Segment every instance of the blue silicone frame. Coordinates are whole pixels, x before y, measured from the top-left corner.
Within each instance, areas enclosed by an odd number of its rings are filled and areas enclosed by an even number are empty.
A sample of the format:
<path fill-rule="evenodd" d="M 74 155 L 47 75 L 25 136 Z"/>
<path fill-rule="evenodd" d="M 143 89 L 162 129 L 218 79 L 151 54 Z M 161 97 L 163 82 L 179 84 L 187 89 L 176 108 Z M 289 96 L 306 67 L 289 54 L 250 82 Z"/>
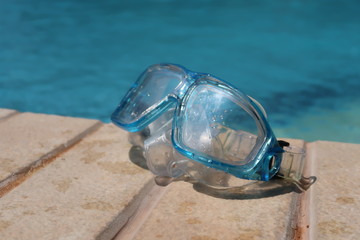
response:
<path fill-rule="evenodd" d="M 110 118 L 114 124 L 128 131 L 135 132 L 143 129 L 171 107 L 176 105 L 172 127 L 172 140 L 174 148 L 183 155 L 189 158 L 199 162 L 206 166 L 221 170 L 240 178 L 246 179 L 267 181 L 273 177 L 279 170 L 281 163 L 283 150 L 280 146 L 265 116 L 263 111 L 256 102 L 230 84 L 210 74 L 198 73 L 190 71 L 180 65 L 168 64 L 159 64 L 148 67 L 174 67 L 179 68 L 186 73 L 185 77 L 181 84 L 173 92 L 168 94 L 162 101 L 149 112 L 141 118 L 134 122 L 127 124 L 120 121 L 117 117 L 122 110 L 130 96 L 141 83 L 140 81 L 141 77 L 146 71 L 140 76 L 138 80 L 127 93 Z M 258 127 L 259 133 L 259 140 L 250 154 L 252 158 L 247 164 L 235 164 L 220 162 L 210 156 L 205 155 L 188 148 L 181 140 L 181 133 L 180 129 L 182 122 L 187 120 L 184 115 L 184 111 L 188 99 L 194 89 L 201 84 L 211 85 L 213 87 L 219 88 L 223 91 L 226 91 L 233 96 L 241 99 L 242 102 L 246 104 L 246 111 L 252 116 Z"/>
<path fill-rule="evenodd" d="M 170 108 L 173 104 L 178 102 L 178 99 L 183 97 L 187 88 L 192 84 L 194 80 L 192 77 L 193 72 L 192 72 L 181 66 L 176 64 L 168 64 L 154 64 L 149 67 L 141 74 L 136 82 L 132 86 L 122 99 L 119 105 L 111 115 L 111 121 L 117 126 L 126 130 L 130 132 L 135 132 L 139 131 L 143 129 L 158 118 L 162 114 Z M 186 76 L 176 89 L 166 97 L 145 116 L 129 124 L 121 121 L 118 116 L 128 102 L 131 96 L 142 82 L 142 78 L 151 68 L 163 68 L 174 67 L 184 72 Z"/>

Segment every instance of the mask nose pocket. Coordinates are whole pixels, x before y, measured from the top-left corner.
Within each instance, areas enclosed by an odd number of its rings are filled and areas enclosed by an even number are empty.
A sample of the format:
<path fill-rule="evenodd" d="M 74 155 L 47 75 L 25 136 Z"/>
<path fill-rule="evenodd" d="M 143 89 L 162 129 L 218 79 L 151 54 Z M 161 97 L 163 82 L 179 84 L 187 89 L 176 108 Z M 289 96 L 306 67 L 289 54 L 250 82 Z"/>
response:
<path fill-rule="evenodd" d="M 168 177 L 177 178 L 181 176 L 185 173 L 182 167 L 185 166 L 188 159 L 177 152 L 173 147 L 171 139 L 171 123 L 168 123 L 169 128 L 165 126 L 166 130 L 158 131 L 154 133 L 151 137 L 145 140 L 144 145 L 145 156 L 147 163 L 148 168 L 157 176 L 164 176 Z"/>
<path fill-rule="evenodd" d="M 167 176 L 171 177 L 167 170 L 172 161 L 172 150 L 173 148 L 169 139 L 165 136 L 166 132 L 158 132 L 149 138 L 145 140 L 144 145 L 145 156 L 149 169 L 155 174 L 161 176 Z"/>

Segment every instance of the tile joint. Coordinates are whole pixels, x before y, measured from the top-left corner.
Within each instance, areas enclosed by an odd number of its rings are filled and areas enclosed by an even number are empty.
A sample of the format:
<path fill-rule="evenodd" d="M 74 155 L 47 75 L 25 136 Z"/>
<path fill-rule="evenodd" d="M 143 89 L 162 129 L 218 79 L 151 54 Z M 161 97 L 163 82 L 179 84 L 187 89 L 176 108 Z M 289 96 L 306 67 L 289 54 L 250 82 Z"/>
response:
<path fill-rule="evenodd" d="M 0 117 L 0 123 L 5 121 L 15 116 L 16 115 L 22 114 L 19 112 L 15 111 L 13 112 L 6 115 L 7 116 Z"/>
<path fill-rule="evenodd" d="M 167 187 L 160 187 L 156 185 L 153 177 L 151 180 L 147 181 L 144 185 L 132 199 L 128 203 L 124 210 L 120 211 L 106 227 L 96 236 L 95 240 L 120 240 L 128 240 L 133 239 L 136 234 L 146 221 L 157 204 L 163 196 L 167 189 Z"/>
<path fill-rule="evenodd" d="M 307 190 L 299 194 L 294 194 L 291 204 L 291 209 L 293 209 L 290 215 L 290 225 L 288 230 L 287 239 L 306 240 L 311 239 L 315 239 L 316 223 L 315 208 L 313 199 L 316 182 Z M 307 177 L 312 176 L 316 176 L 316 149 L 313 145 L 315 144 L 306 142 L 304 146 L 306 150 L 306 161 L 304 171 L 304 175 Z"/>
<path fill-rule="evenodd" d="M 138 195 L 138 202 L 134 211 L 127 220 L 125 224 L 118 231 L 115 237 L 111 240 L 130 240 L 134 238 L 140 229 L 149 217 L 153 210 L 155 208 L 166 192 L 171 186 L 164 187 L 156 185 L 154 179 L 151 179 L 148 183 L 143 189 L 143 193 Z"/>
<path fill-rule="evenodd" d="M 74 137 L 66 142 L 56 147 L 38 159 L 26 166 L 13 173 L 0 182 L 0 199 L 9 192 L 18 186 L 32 175 L 52 162 L 60 155 L 67 151 L 78 143 L 87 136 L 97 131 L 103 124 L 102 122 L 98 121 L 97 122 Z"/>

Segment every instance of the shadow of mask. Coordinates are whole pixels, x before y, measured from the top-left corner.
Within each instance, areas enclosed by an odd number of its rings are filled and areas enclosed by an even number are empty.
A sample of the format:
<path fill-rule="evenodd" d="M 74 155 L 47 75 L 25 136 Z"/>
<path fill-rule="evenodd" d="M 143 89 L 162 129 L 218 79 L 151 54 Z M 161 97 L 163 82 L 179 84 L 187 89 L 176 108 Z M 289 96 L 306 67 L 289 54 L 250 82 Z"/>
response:
<path fill-rule="evenodd" d="M 194 189 L 199 192 L 213 197 L 225 199 L 255 199 L 271 197 L 279 195 L 286 194 L 292 192 L 301 193 L 305 191 L 316 181 L 316 177 L 312 176 L 311 177 L 302 179 L 302 184 L 292 181 L 278 177 L 273 177 L 270 181 L 266 182 L 262 181 L 252 181 L 248 183 L 241 186 L 225 188 L 224 189 L 216 188 L 199 183 L 194 183 L 193 186 Z"/>

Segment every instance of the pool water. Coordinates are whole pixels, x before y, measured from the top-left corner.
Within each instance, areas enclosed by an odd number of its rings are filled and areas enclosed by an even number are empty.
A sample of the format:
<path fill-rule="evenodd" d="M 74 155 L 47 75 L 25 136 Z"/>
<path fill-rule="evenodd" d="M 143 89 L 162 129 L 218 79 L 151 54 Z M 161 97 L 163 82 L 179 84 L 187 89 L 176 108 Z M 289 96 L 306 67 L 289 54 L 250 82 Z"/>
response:
<path fill-rule="evenodd" d="M 120 1 L 116 0 L 100 1 L 90 1 L 4 0 L 0 9 L 0 107 L 28 111 L 98 119 L 109 123 L 109 116 L 121 98 L 143 70 L 151 64 L 165 62 L 181 64 L 194 71 L 209 72 L 233 84 L 246 93 L 259 100 L 268 112 L 270 122 L 278 137 L 302 138 L 308 141 L 327 140 L 360 143 L 360 1 L 320 0 L 316 1 L 304 0 L 276 1 L 265 0 L 241 1 L 230 0 L 216 1 L 206 0 L 198 1 L 176 0 Z"/>

